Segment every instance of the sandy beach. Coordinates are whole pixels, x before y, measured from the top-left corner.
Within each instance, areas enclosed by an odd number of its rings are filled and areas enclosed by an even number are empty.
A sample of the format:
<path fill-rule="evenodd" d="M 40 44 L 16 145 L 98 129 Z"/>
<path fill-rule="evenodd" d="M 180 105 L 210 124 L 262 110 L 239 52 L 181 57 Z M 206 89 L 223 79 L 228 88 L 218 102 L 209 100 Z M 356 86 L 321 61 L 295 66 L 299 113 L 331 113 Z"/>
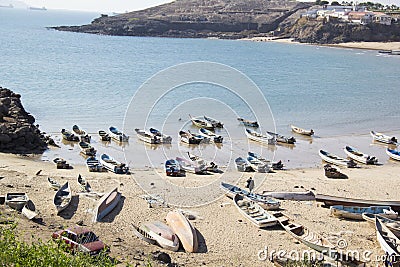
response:
<path fill-rule="evenodd" d="M 327 46 L 343 48 L 361 49 L 368 50 L 400 50 L 400 42 L 349 42 L 345 43 L 333 44 L 324 45 L 322 46 Z M 285 43 L 300 44 L 311 45 L 315 45 L 317 44 L 312 44 L 302 43 L 294 41 L 294 39 L 290 38 L 286 38 L 262 37 L 252 37 L 254 38 L 249 38 L 241 39 L 241 40 L 261 42 L 274 42 Z"/>
<path fill-rule="evenodd" d="M 54 164 L 30 157 L 7 154 L 0 154 L 0 196 L 10 192 L 26 192 L 33 201 L 40 212 L 43 224 L 30 221 L 1 204 L 0 212 L 15 216 L 20 234 L 25 236 L 49 240 L 52 232 L 62 227 L 69 226 L 81 221 L 96 232 L 102 240 L 111 246 L 111 255 L 122 262 L 136 263 L 141 266 L 145 264 L 149 253 L 156 251 L 166 251 L 171 257 L 173 262 L 181 266 L 274 266 L 263 255 L 266 247 L 269 252 L 281 250 L 300 253 L 308 248 L 294 239 L 278 226 L 271 229 L 259 229 L 254 226 L 241 215 L 233 204 L 232 200 L 222 195 L 211 203 L 196 207 L 182 208 L 186 213 L 194 215 L 193 225 L 197 228 L 200 242 L 199 253 L 171 252 L 138 239 L 133 233 L 131 223 L 138 225 L 145 222 L 156 220 L 164 221 L 165 215 L 175 207 L 158 206 L 151 208 L 142 197 L 146 193 L 137 185 L 135 177 L 144 176 L 151 182 L 154 175 L 164 175 L 162 170 L 155 170 L 148 168 L 134 168 L 131 175 L 118 175 L 110 173 L 89 173 L 85 166 L 75 165 L 71 170 L 57 170 Z M 398 200 L 398 178 L 394 174 L 400 170 L 400 164 L 391 160 L 382 166 L 364 166 L 358 169 L 343 169 L 350 179 L 344 180 L 329 179 L 324 176 L 322 164 L 314 168 L 287 170 L 266 174 L 243 174 L 229 169 L 226 175 L 239 180 L 238 185 L 244 187 L 249 175 L 255 178 L 256 192 L 271 191 L 303 191 L 312 189 L 315 193 L 319 193 L 350 197 L 383 200 Z M 348 243 L 344 250 L 371 251 L 371 261 L 366 266 L 383 266 L 378 262 L 374 262 L 376 256 L 383 254 L 376 239 L 375 230 L 366 222 L 346 221 L 329 216 L 329 210 L 314 201 L 282 201 L 281 205 L 285 213 L 296 221 L 321 234 L 335 244 L 342 239 Z M 93 191 L 104 192 L 116 185 L 124 197 L 118 207 L 101 222 L 93 223 L 91 210 L 95 204 L 95 199 L 78 193 L 76 178 L 80 174 L 90 182 Z M 51 177 L 61 183 L 67 181 L 71 183 L 74 196 L 70 207 L 58 216 L 52 202 L 55 192 L 49 188 L 47 177 Z M 190 181 L 198 179 L 194 174 L 183 178 L 176 178 L 176 185 L 190 187 Z M 204 179 L 216 179 L 208 177 Z"/>

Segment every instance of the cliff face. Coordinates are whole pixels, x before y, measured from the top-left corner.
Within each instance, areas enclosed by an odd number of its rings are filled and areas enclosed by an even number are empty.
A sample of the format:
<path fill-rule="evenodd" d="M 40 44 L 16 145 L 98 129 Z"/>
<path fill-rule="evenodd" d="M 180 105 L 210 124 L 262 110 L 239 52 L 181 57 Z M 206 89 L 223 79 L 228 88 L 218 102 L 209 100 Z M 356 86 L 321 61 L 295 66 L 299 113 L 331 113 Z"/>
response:
<path fill-rule="evenodd" d="M 39 153 L 45 150 L 47 146 L 44 140 L 45 137 L 41 134 L 39 129 L 34 124 L 35 120 L 33 116 L 26 112 L 21 103 L 20 99 L 20 95 L 15 93 L 8 89 L 0 87 L 0 152 L 15 153 Z"/>
<path fill-rule="evenodd" d="M 369 41 L 380 42 L 396 42 L 400 41 L 400 29 L 399 25 L 394 25 L 388 26 L 375 23 L 365 25 L 334 22 L 324 23 L 323 21 L 309 20 L 302 18 L 297 21 L 294 25 L 286 29 L 285 35 L 301 42 L 327 44 L 347 42 Z"/>
<path fill-rule="evenodd" d="M 290 23 L 296 21 L 288 19 L 293 14 L 299 10 L 307 9 L 311 4 L 287 0 L 268 1 L 264 0 L 250 0 L 246 1 L 238 0 L 178 0 L 174 2 L 140 11 L 133 12 L 111 17 L 103 16 L 94 20 L 91 24 L 87 25 L 67 27 L 68 26 L 54 27 L 58 30 L 110 35 L 143 36 L 186 37 L 200 37 L 239 38 L 246 37 L 252 33 L 265 33 L 277 29 L 281 22 Z"/>

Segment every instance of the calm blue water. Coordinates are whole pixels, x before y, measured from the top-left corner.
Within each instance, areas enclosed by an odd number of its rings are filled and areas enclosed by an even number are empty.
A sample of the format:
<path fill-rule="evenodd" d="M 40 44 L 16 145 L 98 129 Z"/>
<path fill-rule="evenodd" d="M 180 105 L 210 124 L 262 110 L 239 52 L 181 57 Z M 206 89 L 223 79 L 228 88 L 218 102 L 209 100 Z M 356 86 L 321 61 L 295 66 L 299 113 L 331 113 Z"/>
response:
<path fill-rule="evenodd" d="M 317 130 L 320 135 L 330 136 L 334 135 L 367 133 L 372 129 L 383 131 L 400 129 L 399 101 L 400 97 L 400 57 L 380 56 L 376 51 L 369 51 L 274 43 L 261 43 L 241 41 L 122 37 L 99 36 L 47 30 L 45 26 L 64 25 L 76 25 L 90 23 L 98 14 L 57 11 L 37 11 L 0 9 L 0 85 L 21 93 L 24 107 L 35 116 L 42 129 L 48 132 L 56 132 L 77 123 L 94 132 L 110 125 L 122 126 L 125 111 L 134 92 L 150 77 L 160 71 L 176 64 L 194 61 L 211 61 L 228 65 L 244 73 L 259 86 L 269 103 L 279 132 L 287 133 L 289 123 Z M 169 98 L 173 106 L 180 103 L 180 95 L 187 97 L 191 92 L 202 90 L 198 88 L 185 87 L 181 94 L 177 93 Z M 248 113 L 238 103 L 236 112 L 244 116 Z M 221 91 L 221 99 L 228 102 L 235 100 Z M 159 114 L 167 111 L 160 107 Z"/>

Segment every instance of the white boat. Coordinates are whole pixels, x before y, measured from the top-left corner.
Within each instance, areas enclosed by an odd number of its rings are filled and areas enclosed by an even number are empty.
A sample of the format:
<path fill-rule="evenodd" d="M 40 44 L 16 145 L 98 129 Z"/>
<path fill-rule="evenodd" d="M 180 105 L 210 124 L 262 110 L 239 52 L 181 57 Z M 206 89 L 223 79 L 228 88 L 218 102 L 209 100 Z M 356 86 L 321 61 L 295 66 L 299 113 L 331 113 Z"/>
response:
<path fill-rule="evenodd" d="M 179 133 L 180 139 L 183 142 L 187 144 L 200 144 L 202 142 L 203 138 L 199 138 L 197 137 L 192 135 L 189 131 L 187 132 L 181 130 Z"/>
<path fill-rule="evenodd" d="M 193 137 L 201 141 L 200 142 L 200 143 L 205 144 L 206 144 L 210 143 L 211 139 L 210 137 L 206 137 L 205 135 L 199 135 L 201 134 L 192 133 L 189 129 L 188 131 L 191 135 Z"/>
<path fill-rule="evenodd" d="M 89 157 L 86 161 L 87 169 L 88 167 L 89 172 L 101 172 L 103 171 L 103 167 L 99 160 L 95 157 Z"/>
<path fill-rule="evenodd" d="M 255 170 L 260 173 L 267 173 L 272 171 L 272 166 L 268 163 L 266 163 L 254 157 L 248 156 L 247 159 L 248 162 L 250 163 L 254 170 Z"/>
<path fill-rule="evenodd" d="M 263 157 L 253 152 L 248 152 L 248 156 L 251 157 L 255 158 L 264 163 L 269 164 L 270 164 L 273 170 L 282 170 L 284 166 L 282 163 L 282 161 L 274 162 Z"/>
<path fill-rule="evenodd" d="M 329 163 L 341 166 L 345 166 L 351 168 L 356 166 L 357 165 L 354 161 L 345 159 L 346 158 L 342 158 L 334 154 L 328 152 L 321 149 L 319 152 L 320 157 L 325 161 Z"/>
<path fill-rule="evenodd" d="M 79 174 L 77 178 L 77 183 L 80 188 L 82 192 L 92 192 L 91 187 L 88 181 L 83 177 Z"/>
<path fill-rule="evenodd" d="M 224 191 L 227 196 L 233 199 L 237 194 L 241 195 L 245 198 L 251 201 L 257 202 L 260 205 L 265 209 L 270 210 L 275 210 L 279 209 L 280 205 L 280 202 L 272 198 L 268 197 L 259 194 L 253 193 L 248 192 L 250 191 L 245 190 L 233 185 L 227 183 L 221 182 L 221 189 Z"/>
<path fill-rule="evenodd" d="M 53 179 L 52 178 L 48 177 L 49 186 L 53 189 L 55 190 L 59 190 L 61 187 L 60 183 Z"/>
<path fill-rule="evenodd" d="M 79 126 L 75 125 L 74 124 L 73 128 L 72 128 L 76 135 L 77 134 L 79 136 L 81 141 L 85 142 L 90 143 L 91 139 L 91 136 L 86 133 L 86 131 L 80 129 Z"/>
<path fill-rule="evenodd" d="M 118 188 L 116 187 L 110 191 L 102 196 L 98 201 L 94 211 L 93 223 L 99 221 L 112 211 L 117 205 L 119 202 L 121 198 L 121 193 L 118 192 Z"/>
<path fill-rule="evenodd" d="M 389 157 L 395 160 L 396 160 L 400 161 L 400 152 L 397 150 L 395 150 L 387 148 L 386 150 L 386 154 L 390 156 Z"/>
<path fill-rule="evenodd" d="M 305 192 L 263 192 L 262 196 L 263 195 L 267 197 L 271 197 L 277 199 L 287 200 L 306 201 L 310 201 L 315 200 L 315 194 L 311 191 L 307 191 Z"/>
<path fill-rule="evenodd" d="M 350 146 L 346 146 L 344 149 L 344 151 L 348 156 L 349 157 L 361 163 L 369 165 L 375 165 L 378 163 L 378 159 L 374 157 L 372 157 L 368 155 L 363 153 L 355 148 Z"/>
<path fill-rule="evenodd" d="M 150 144 L 160 144 L 162 140 L 155 135 L 150 132 L 144 131 L 146 130 L 141 130 L 137 128 L 136 127 L 135 131 L 137 135 L 138 138 L 143 141 Z"/>
<path fill-rule="evenodd" d="M 179 248 L 179 240 L 178 236 L 174 233 L 170 227 L 163 223 L 159 221 L 153 221 L 155 222 L 146 223 L 140 227 L 162 247 L 169 250 L 173 251 L 177 251 Z"/>
<path fill-rule="evenodd" d="M 161 140 L 161 143 L 167 144 L 171 144 L 172 142 L 172 137 L 163 133 L 160 131 L 154 128 L 151 128 L 149 129 L 150 133 L 151 133 L 156 136 Z"/>
<path fill-rule="evenodd" d="M 214 126 L 209 122 L 208 121 L 197 118 L 193 118 L 190 114 L 189 116 L 191 120 L 193 125 L 198 127 L 200 128 L 204 128 L 212 130 L 214 130 Z"/>
<path fill-rule="evenodd" d="M 291 136 L 292 137 L 286 137 L 282 135 L 268 131 L 267 130 L 267 135 L 269 135 L 275 137 L 276 141 L 282 143 L 293 144 L 297 141 L 296 140 L 295 138 Z"/>
<path fill-rule="evenodd" d="M 68 207 L 71 202 L 72 198 L 72 192 L 68 182 L 66 182 L 55 194 L 53 202 L 55 206 L 58 213 L 59 213 Z"/>
<path fill-rule="evenodd" d="M 170 159 L 166 161 L 165 165 L 166 175 L 169 176 L 180 176 L 181 174 L 180 166 L 178 162 L 177 161 L 173 159 Z"/>
<path fill-rule="evenodd" d="M 397 140 L 394 136 L 392 137 L 385 135 L 384 134 L 379 132 L 371 131 L 370 133 L 373 138 L 373 140 L 384 143 L 389 144 L 397 144 Z"/>
<path fill-rule="evenodd" d="M 97 150 L 88 143 L 83 141 L 79 142 L 79 144 L 81 151 L 80 153 L 86 156 L 95 156 L 97 152 Z"/>
<path fill-rule="evenodd" d="M 244 197 L 238 194 L 234 197 L 234 201 L 235 205 L 241 214 L 245 217 L 252 223 L 256 226 L 260 228 L 275 226 L 278 222 L 277 219 L 256 203 L 243 198 Z"/>
<path fill-rule="evenodd" d="M 206 174 L 207 172 L 206 167 L 204 164 L 200 164 L 196 162 L 190 161 L 183 158 L 177 157 L 176 156 L 176 161 L 179 163 L 180 167 L 180 169 L 185 171 L 197 174 Z"/>
<path fill-rule="evenodd" d="M 223 141 L 223 137 L 221 135 L 217 135 L 213 132 L 204 128 L 200 128 L 199 131 L 199 133 L 200 135 L 210 139 L 212 142 L 217 143 L 222 143 Z"/>
<path fill-rule="evenodd" d="M 103 166 L 106 169 L 117 174 L 127 174 L 129 171 L 129 167 L 128 167 L 123 163 L 120 162 L 116 160 L 110 156 L 106 154 L 102 154 L 100 160 L 100 162 Z"/>
<path fill-rule="evenodd" d="M 249 162 L 241 157 L 239 157 L 235 159 L 235 161 L 236 169 L 240 172 L 255 172 L 254 168 L 253 168 Z"/>
<path fill-rule="evenodd" d="M 363 213 L 362 216 L 364 220 L 365 220 L 375 227 L 375 218 L 378 218 L 381 222 L 383 224 L 389 229 L 398 237 L 400 237 L 400 221 L 389 219 L 385 217 L 375 214 Z"/>
<path fill-rule="evenodd" d="M 134 234 L 141 239 L 150 244 L 155 244 L 158 242 L 152 237 L 151 237 L 147 231 L 140 227 L 138 227 L 132 223 L 133 229 Z"/>
<path fill-rule="evenodd" d="M 108 134 L 103 130 L 99 130 L 98 133 L 100 137 L 101 141 L 110 141 L 111 139 L 110 135 Z"/>
<path fill-rule="evenodd" d="M 303 129 L 299 127 L 297 127 L 293 125 L 291 125 L 291 128 L 293 132 L 304 135 L 309 136 L 313 135 L 314 133 L 313 129 L 307 130 Z"/>
<path fill-rule="evenodd" d="M 9 207 L 18 211 L 21 211 L 26 203 L 29 199 L 27 194 L 25 193 L 6 193 L 5 200 L 5 205 L 9 206 Z"/>
<path fill-rule="evenodd" d="M 236 119 L 244 125 L 244 126 L 249 127 L 253 127 L 258 128 L 259 126 L 259 125 L 257 121 L 250 121 L 242 118 L 238 118 Z"/>
<path fill-rule="evenodd" d="M 21 213 L 30 220 L 34 219 L 38 214 L 36 210 L 36 208 L 34 204 L 31 200 L 28 200 L 25 204 L 23 208 L 22 209 Z"/>
<path fill-rule="evenodd" d="M 340 168 L 334 165 L 329 164 L 325 164 L 327 165 L 324 165 L 324 173 L 327 178 L 334 179 L 348 179 L 348 176 L 342 172 Z"/>
<path fill-rule="evenodd" d="M 203 116 L 205 120 L 212 124 L 213 127 L 218 128 L 223 128 L 223 123 L 215 119 L 205 116 Z"/>
<path fill-rule="evenodd" d="M 398 237 L 392 233 L 390 229 L 389 229 L 377 218 L 375 218 L 375 223 L 377 239 L 383 251 L 393 258 L 394 255 L 397 259 L 400 255 L 400 250 L 399 252 L 400 245 L 400 241 Z"/>
<path fill-rule="evenodd" d="M 110 137 L 119 142 L 128 142 L 129 140 L 129 136 L 126 135 L 120 131 L 115 127 L 111 126 L 110 128 L 109 126 L 110 136 Z"/>
<path fill-rule="evenodd" d="M 219 170 L 218 165 L 213 162 L 209 162 L 198 156 L 190 153 L 191 152 L 187 152 L 188 156 L 190 160 L 195 162 L 199 164 L 200 165 L 204 165 L 206 170 L 206 171 L 215 172 L 219 173 L 223 171 Z"/>
<path fill-rule="evenodd" d="M 181 211 L 177 210 L 169 212 L 166 217 L 166 220 L 168 224 L 174 232 L 179 238 L 181 242 L 184 249 L 188 252 L 196 252 L 198 249 L 198 239 L 196 230 L 187 218 L 183 215 Z"/>
<path fill-rule="evenodd" d="M 374 214 L 378 214 L 384 217 L 386 217 L 390 219 L 395 219 L 398 217 L 398 213 L 392 210 L 390 206 L 373 206 L 365 207 L 351 206 L 335 205 L 330 207 L 330 213 L 331 215 L 336 217 L 357 220 L 363 220 L 362 214 L 365 213 Z"/>
<path fill-rule="evenodd" d="M 262 134 L 247 128 L 245 130 L 245 133 L 248 139 L 264 144 L 273 145 L 271 144 L 276 144 L 276 138 L 270 135 L 264 135 Z"/>

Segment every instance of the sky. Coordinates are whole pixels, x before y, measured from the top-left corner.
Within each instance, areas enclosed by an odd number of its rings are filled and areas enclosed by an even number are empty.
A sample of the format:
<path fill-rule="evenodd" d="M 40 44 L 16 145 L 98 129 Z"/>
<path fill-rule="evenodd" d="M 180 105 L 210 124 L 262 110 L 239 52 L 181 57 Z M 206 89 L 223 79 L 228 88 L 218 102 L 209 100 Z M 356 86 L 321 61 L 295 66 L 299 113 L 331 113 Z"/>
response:
<path fill-rule="evenodd" d="M 117 12 L 121 13 L 127 11 L 131 11 L 138 10 L 154 6 L 165 3 L 171 2 L 173 0 L 21 0 L 29 6 L 40 7 L 45 7 L 48 9 L 59 9 L 78 10 L 82 11 L 105 12 Z"/>
<path fill-rule="evenodd" d="M 140 10 L 143 9 L 161 4 L 170 2 L 173 0 L 23 0 L 28 6 L 41 7 L 45 7 L 48 9 L 62 9 L 75 10 L 88 11 L 109 13 L 113 12 L 122 13 L 128 11 Z M 400 7 L 400 0 L 359 0 L 355 2 L 378 2 L 385 5 L 388 4 L 395 4 Z M 343 0 L 338 0 L 339 4 Z M 347 0 L 348 3 L 352 0 Z"/>

